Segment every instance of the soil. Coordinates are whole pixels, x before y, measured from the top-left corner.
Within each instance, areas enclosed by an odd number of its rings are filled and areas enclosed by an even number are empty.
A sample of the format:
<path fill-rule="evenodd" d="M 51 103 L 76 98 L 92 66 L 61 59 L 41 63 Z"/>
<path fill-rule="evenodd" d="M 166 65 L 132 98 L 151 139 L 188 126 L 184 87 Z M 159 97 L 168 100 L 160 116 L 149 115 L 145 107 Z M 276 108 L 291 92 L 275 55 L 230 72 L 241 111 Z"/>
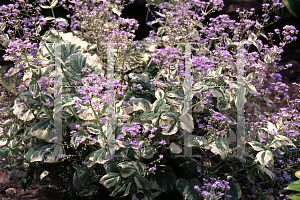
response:
<path fill-rule="evenodd" d="M 31 186 L 24 191 L 22 188 L 18 179 L 10 180 L 8 178 L 9 171 L 1 169 L 0 174 L 0 199 L 6 200 L 7 199 L 33 199 L 39 200 L 41 199 L 46 200 L 55 199 L 55 200 L 63 198 L 62 193 L 52 188 L 41 188 L 35 180 L 33 182 Z M 284 65 L 288 63 L 292 63 L 294 65 L 292 67 L 285 70 L 279 72 L 282 76 L 282 82 L 288 85 L 289 89 L 288 93 L 292 100 L 297 99 L 299 93 L 297 89 L 291 84 L 294 82 L 300 84 L 300 39 L 298 34 L 298 39 L 297 41 L 287 45 L 284 49 L 285 51 L 282 55 L 282 59 L 279 65 Z M 240 0 L 224 0 L 225 7 L 221 13 L 226 13 L 230 15 L 233 19 L 237 17 L 235 11 L 238 7 L 242 9 L 248 9 L 253 7 L 259 9 L 261 4 L 259 1 L 247 0 L 242 1 Z M 300 30 L 299 23 L 299 19 L 287 14 L 284 19 L 277 23 L 265 29 L 264 32 L 270 32 L 277 28 L 282 30 L 283 25 L 295 25 L 299 31 Z M 267 106 L 265 102 L 260 104 L 262 113 L 267 111 Z M 278 105 L 270 112 L 277 112 L 280 106 Z M 8 101 L 13 102 L 15 96 L 10 96 Z M 96 199 L 109 199 L 109 197 L 100 196 Z M 282 102 L 284 107 L 288 106 L 286 101 Z M 274 93 L 269 96 L 270 99 L 274 99 Z M 172 197 L 174 199 L 181 199 L 180 195 L 176 198 Z M 171 197 L 166 197 L 168 199 Z M 2 164 L 1 160 L 0 164 Z"/>
<path fill-rule="evenodd" d="M 7 170 L 1 170 L 0 173 L 0 199 L 5 200 L 11 199 L 18 200 L 49 200 L 60 199 L 61 195 L 61 194 L 56 191 L 55 189 L 49 188 L 41 188 L 36 181 L 37 180 L 33 180 L 33 182 L 31 186 L 25 190 L 21 187 L 20 182 L 18 178 L 11 180 L 8 179 L 9 171 Z"/>

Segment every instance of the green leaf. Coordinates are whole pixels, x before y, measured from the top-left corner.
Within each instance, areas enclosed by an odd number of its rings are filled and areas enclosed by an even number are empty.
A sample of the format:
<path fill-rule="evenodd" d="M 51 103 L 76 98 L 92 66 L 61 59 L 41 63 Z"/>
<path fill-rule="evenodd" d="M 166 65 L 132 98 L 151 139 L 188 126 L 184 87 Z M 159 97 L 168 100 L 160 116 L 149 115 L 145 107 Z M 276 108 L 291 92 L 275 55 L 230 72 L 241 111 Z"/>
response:
<path fill-rule="evenodd" d="M 82 191 L 76 194 L 79 196 L 83 197 L 87 197 L 92 195 L 97 191 L 99 187 L 95 185 L 89 185 L 88 188 L 87 188 Z"/>
<path fill-rule="evenodd" d="M 122 168 L 121 172 L 120 172 L 122 177 L 125 178 L 129 177 L 130 176 L 136 172 L 136 169 L 131 167 L 124 167 L 126 168 Z"/>
<path fill-rule="evenodd" d="M 288 198 L 292 200 L 300 200 L 300 193 L 292 195 L 287 195 Z"/>
<path fill-rule="evenodd" d="M 33 99 L 33 95 L 28 91 L 26 92 L 25 92 L 18 96 L 21 98 L 16 98 L 14 104 L 14 105 L 12 109 L 15 116 L 17 116 L 18 119 L 25 121 L 30 121 L 34 119 L 34 116 L 31 109 L 24 105 L 23 106 L 19 106 L 20 102 L 21 104 L 21 99 L 27 99 L 27 104 L 31 106 L 35 105 L 39 105 L 37 104 L 41 103 L 37 100 Z M 37 112 L 35 109 L 34 114 L 37 114 Z"/>
<path fill-rule="evenodd" d="M 47 6 L 40 4 L 40 7 L 44 9 L 51 9 L 55 7 L 57 5 L 58 1 L 59 0 L 53 0 L 50 5 L 51 6 Z"/>
<path fill-rule="evenodd" d="M 282 2 L 284 5 L 293 16 L 298 17 L 300 16 L 300 8 L 299 10 L 300 2 L 297 0 L 282 0 Z"/>
<path fill-rule="evenodd" d="M 40 88 L 38 82 L 34 79 L 32 79 L 29 86 L 29 90 L 33 95 L 34 98 L 38 97 L 40 92 Z"/>
<path fill-rule="evenodd" d="M 191 133 L 193 131 L 194 127 L 194 121 L 192 116 L 190 115 L 192 114 L 187 113 L 181 117 L 180 122 L 180 128 L 184 129 L 182 130 L 186 130 L 186 131 Z"/>
<path fill-rule="evenodd" d="M 149 145 L 149 146 L 144 147 L 141 152 L 142 153 L 142 157 L 145 159 L 149 159 L 153 158 L 153 157 L 156 152 L 156 148 L 153 148 L 155 147 Z"/>
<path fill-rule="evenodd" d="M 9 174 L 9 179 L 12 180 L 17 177 L 17 178 L 22 177 L 28 174 L 27 173 L 27 172 L 22 171 L 17 169 L 12 170 Z"/>
<path fill-rule="evenodd" d="M 300 192 L 300 180 L 296 180 L 298 181 L 295 181 L 288 185 L 289 186 L 285 188 L 288 190 L 292 190 L 295 191 Z"/>
<path fill-rule="evenodd" d="M 135 168 L 136 168 L 139 175 L 143 176 L 145 174 L 145 170 L 147 166 L 143 163 L 136 161 L 138 162 L 135 162 L 133 163 Z"/>
<path fill-rule="evenodd" d="M 132 199 L 139 199 L 150 200 L 154 200 L 153 193 L 150 189 L 148 190 L 137 190 L 136 189 L 135 194 L 132 195 Z"/>
<path fill-rule="evenodd" d="M 110 195 L 110 196 L 118 198 L 124 197 L 129 195 L 131 186 L 132 183 L 128 181 L 122 181 L 122 182 L 118 184 Z"/>
<path fill-rule="evenodd" d="M 42 142 L 29 149 L 29 151 L 25 154 L 25 158 L 29 160 L 31 161 L 29 162 L 41 162 L 41 161 L 46 163 L 49 162 L 58 162 L 59 158 L 57 157 L 53 157 L 52 153 L 50 152 L 54 150 L 54 144 L 50 144 L 45 142 Z M 45 150 L 49 148 L 51 149 L 48 151 Z"/>
<path fill-rule="evenodd" d="M 162 135 L 172 135 L 177 133 L 178 129 L 176 123 L 171 123 L 171 126 L 170 124 L 170 120 L 167 125 L 171 127 L 170 128 L 163 131 L 162 130 Z"/>
<path fill-rule="evenodd" d="M 191 144 L 194 146 L 199 147 L 203 147 L 204 143 L 205 143 L 205 139 L 201 138 L 200 137 L 196 135 L 192 135 L 191 138 L 192 136 Z"/>
<path fill-rule="evenodd" d="M 140 114 L 139 119 L 142 121 L 146 121 L 155 119 L 160 115 L 157 113 L 152 112 L 154 111 L 145 111 L 147 112 L 142 112 L 144 113 Z"/>
<path fill-rule="evenodd" d="M 167 18 L 165 17 L 167 16 L 159 12 L 155 11 L 155 13 L 159 16 L 163 18 Z M 160 1 L 162 3 L 167 1 L 162 0 L 157 0 L 156 2 L 158 5 Z"/>
<path fill-rule="evenodd" d="M 295 145 L 288 137 L 281 135 L 275 135 L 274 139 L 270 145 L 270 147 L 277 148 L 277 149 L 283 145 L 287 146 L 288 145 L 295 146 Z"/>
<path fill-rule="evenodd" d="M 41 19 L 44 21 L 48 21 L 56 19 L 53 17 L 48 16 L 44 18 Z"/>
<path fill-rule="evenodd" d="M 0 127 L 5 127 L 9 126 L 13 124 L 13 121 L 11 119 L 7 119 L 9 120 L 6 120 L 2 122 L 0 122 Z"/>
<path fill-rule="evenodd" d="M 15 137 L 20 128 L 18 124 L 13 124 L 9 130 L 8 135 L 11 137 Z"/>
<path fill-rule="evenodd" d="M 76 192 L 82 191 L 84 189 L 93 182 L 86 166 L 82 166 L 75 164 L 71 165 L 74 167 L 76 171 L 74 172 L 73 179 L 73 187 Z"/>
<path fill-rule="evenodd" d="M 121 162 L 117 165 L 120 166 L 122 169 L 128 167 L 132 167 L 133 168 L 134 167 L 133 163 L 132 163 L 128 161 L 123 161 L 125 162 Z"/>
<path fill-rule="evenodd" d="M 121 182 L 121 176 L 117 173 L 112 173 L 114 172 L 110 173 L 109 173 L 105 175 L 100 179 L 99 183 L 103 185 L 107 188 L 109 188 Z"/>
<path fill-rule="evenodd" d="M 88 160 L 96 163 L 103 164 L 108 160 L 106 156 L 107 151 L 106 153 L 105 149 L 99 149 L 95 151 L 91 153 L 89 153 L 91 154 L 87 156 Z"/>
<path fill-rule="evenodd" d="M 170 151 L 175 154 L 180 154 L 183 150 L 183 149 L 178 143 L 172 142 L 170 145 Z"/>
<path fill-rule="evenodd" d="M 38 180 L 43 180 L 45 177 L 49 175 L 49 172 L 45 170 L 40 174 L 39 178 L 41 178 Z"/>
<path fill-rule="evenodd" d="M 162 89 L 158 88 L 155 93 L 155 97 L 158 99 L 162 99 L 163 98 L 165 93 L 164 92 Z"/>
<path fill-rule="evenodd" d="M 197 179 L 185 180 L 187 179 L 179 178 L 176 183 L 176 187 L 182 195 L 183 195 L 184 199 L 191 200 L 200 200 L 199 192 L 195 189 L 194 188 L 195 185 L 198 185 L 200 189 L 201 185 L 202 186 L 201 182 Z"/>
<path fill-rule="evenodd" d="M 136 93 L 132 91 L 128 90 L 125 92 L 125 97 L 124 101 L 126 102 L 130 101 L 131 96 L 132 97 L 139 98 L 143 98 L 148 101 L 150 102 L 151 100 L 151 96 L 148 94 L 142 91 L 141 93 Z"/>
<path fill-rule="evenodd" d="M 146 76 L 139 74 L 134 73 L 130 73 L 129 76 L 130 79 L 131 77 L 131 83 L 141 84 L 141 86 L 142 86 L 144 90 L 151 90 L 151 88 L 150 79 Z"/>
<path fill-rule="evenodd" d="M 19 148 L 20 144 L 22 141 L 21 140 L 17 141 L 18 140 L 14 139 L 10 141 L 8 145 L 8 147 L 10 147 L 12 149 L 17 150 Z M 14 156 L 15 154 L 16 156 L 15 152 L 12 152 Z"/>
<path fill-rule="evenodd" d="M 173 122 L 173 124 L 179 115 L 179 113 L 176 113 L 172 111 L 168 111 L 170 112 L 165 112 L 161 114 L 161 119 L 167 120 L 169 124 L 170 120 L 174 121 Z"/>
<path fill-rule="evenodd" d="M 246 84 L 246 91 L 251 94 L 257 94 L 258 93 L 254 85 Z"/>
<path fill-rule="evenodd" d="M 157 33 L 157 35 L 162 35 L 165 31 L 164 27 L 159 27 Z"/>
<path fill-rule="evenodd" d="M 194 161 L 186 161 L 182 163 L 181 162 L 180 167 L 181 171 L 184 177 L 188 178 L 186 179 L 191 179 L 199 177 L 199 173 L 197 172 L 197 168 L 198 166 L 196 162 Z"/>
<path fill-rule="evenodd" d="M 256 158 L 260 163 L 263 167 L 264 166 L 268 165 L 268 163 L 273 161 L 273 155 L 271 151 L 269 150 L 265 150 L 267 151 L 259 151 L 261 152 L 257 153 Z"/>
<path fill-rule="evenodd" d="M 173 171 L 169 170 L 168 171 L 162 170 L 156 170 L 155 173 L 149 173 L 147 177 L 151 184 L 151 188 L 154 189 L 159 190 L 163 192 L 168 193 L 172 192 L 176 184 L 176 180 L 177 180 L 176 174 Z"/>
<path fill-rule="evenodd" d="M 42 103 L 47 105 L 47 99 L 51 100 L 50 101 L 50 103 L 54 104 L 54 99 L 51 95 L 47 94 L 44 94 L 40 96 L 40 99 Z"/>
<path fill-rule="evenodd" d="M 71 83 L 75 83 L 75 81 L 80 81 L 81 83 L 82 74 L 81 76 L 77 76 L 77 74 L 81 74 L 82 67 L 83 68 L 88 66 L 87 62 L 87 58 L 80 52 L 76 52 L 77 54 L 78 55 L 74 58 L 70 55 L 71 56 L 67 57 L 67 60 L 65 64 L 68 67 L 64 70 L 67 78 L 73 82 Z M 73 49 L 69 49 L 72 47 L 75 48 L 75 45 L 66 45 L 65 50 L 64 48 L 61 50 L 71 51 L 72 53 Z M 67 79 L 66 79 L 64 75 L 62 81 L 63 81 L 63 85 L 68 85 Z M 78 49 L 81 47 L 77 46 L 76 45 L 76 49 Z M 68 46 L 72 46 L 70 47 L 68 49 Z"/>
<path fill-rule="evenodd" d="M 231 108 L 230 104 L 226 101 L 221 99 L 218 99 L 217 102 L 217 109 L 220 111 L 227 110 Z"/>
<path fill-rule="evenodd" d="M 38 139 L 45 141 L 49 143 L 54 143 L 54 140 L 52 140 L 55 135 L 54 131 L 53 133 L 54 128 L 52 124 L 50 123 L 51 119 L 49 118 L 50 119 L 46 119 L 33 124 L 33 125 L 26 130 L 23 134 L 23 139 L 26 140 L 31 139 L 29 138 L 35 137 Z"/>
<path fill-rule="evenodd" d="M 300 179 L 300 171 L 296 171 L 295 174 L 296 177 Z"/>
<path fill-rule="evenodd" d="M 36 28 L 36 34 L 40 33 L 42 28 L 41 29 L 41 25 L 37 25 L 39 26 Z"/>
<path fill-rule="evenodd" d="M 71 139 L 70 143 L 76 150 L 80 144 L 81 143 L 85 141 L 87 139 L 88 135 L 86 132 L 80 131 L 79 132 L 73 133 Z M 80 140 L 77 139 L 81 138 L 80 139 Z"/>
<path fill-rule="evenodd" d="M 59 18 L 54 19 L 60 23 L 62 23 L 66 24 L 67 27 L 69 24 L 67 19 L 61 17 L 57 17 Z"/>
<path fill-rule="evenodd" d="M 266 150 L 266 149 L 262 143 L 254 141 L 250 142 L 249 143 L 254 150 L 257 151 L 261 151 Z"/>
<path fill-rule="evenodd" d="M 265 167 L 263 166 L 258 166 L 258 173 L 262 180 L 269 180 L 269 178 L 274 179 L 275 175 L 274 173 Z"/>
<path fill-rule="evenodd" d="M 166 92 L 166 98 L 167 102 L 171 105 L 180 106 L 180 103 L 181 105 L 184 101 L 184 94 L 181 93 L 183 92 L 179 90 L 175 91 L 177 92 L 173 91 Z"/>
<path fill-rule="evenodd" d="M 242 191 L 241 191 L 239 183 L 236 183 L 228 185 L 230 186 L 230 189 L 226 191 L 226 195 L 230 195 L 233 196 L 229 199 L 231 200 L 236 200 L 240 199 L 242 195 Z"/>
<path fill-rule="evenodd" d="M 49 187 L 51 185 L 52 181 L 53 180 L 48 179 L 44 179 L 38 182 L 38 184 L 42 187 Z"/>
<path fill-rule="evenodd" d="M 229 147 L 227 142 L 226 139 L 222 138 L 217 138 L 213 144 L 209 146 L 213 147 L 212 148 L 211 151 L 216 154 L 219 154 L 221 157 L 221 159 L 225 159 L 226 158 L 229 151 Z"/>
<path fill-rule="evenodd" d="M 260 52 L 261 50 L 263 45 L 260 41 L 256 40 L 254 42 L 253 40 L 253 44 Z"/>
<path fill-rule="evenodd" d="M 143 110 L 145 112 L 150 110 L 151 108 L 150 102 L 145 99 L 141 98 L 137 98 L 131 102 L 133 102 L 133 111 Z"/>
<path fill-rule="evenodd" d="M 153 105 L 153 109 L 154 113 L 158 113 L 164 108 L 165 104 L 166 103 L 164 99 L 157 99 L 154 103 Z"/>
<path fill-rule="evenodd" d="M 20 180 L 21 187 L 25 190 L 26 189 L 32 184 L 33 180 L 33 175 L 31 175 L 27 174 L 26 177 L 22 177 Z"/>
<path fill-rule="evenodd" d="M 214 88 L 210 89 L 211 93 L 212 91 L 213 97 L 220 98 L 226 99 L 225 98 L 223 91 L 219 88 Z"/>
<path fill-rule="evenodd" d="M 145 189 L 150 189 L 151 187 L 151 185 L 148 179 L 142 176 L 137 175 L 137 176 L 134 177 L 135 182 L 138 187 L 138 188 Z"/>
<path fill-rule="evenodd" d="M 89 132 L 89 133 L 96 134 L 102 134 L 101 129 L 101 127 L 95 124 L 88 124 L 83 126 L 86 127 Z"/>

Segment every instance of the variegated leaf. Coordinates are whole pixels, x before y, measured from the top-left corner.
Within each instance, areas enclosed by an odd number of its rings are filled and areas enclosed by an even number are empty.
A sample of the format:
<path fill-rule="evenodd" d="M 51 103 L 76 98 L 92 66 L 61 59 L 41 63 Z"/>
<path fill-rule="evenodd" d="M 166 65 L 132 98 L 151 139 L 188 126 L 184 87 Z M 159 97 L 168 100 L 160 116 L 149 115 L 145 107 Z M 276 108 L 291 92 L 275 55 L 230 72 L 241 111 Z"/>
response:
<path fill-rule="evenodd" d="M 256 156 L 256 160 L 260 162 L 259 163 L 263 166 L 268 166 L 269 162 L 270 163 L 272 164 L 273 160 L 273 155 L 271 151 L 269 150 L 265 150 L 267 151 L 260 151 Z"/>
<path fill-rule="evenodd" d="M 262 143 L 254 141 L 250 142 L 249 143 L 254 150 L 257 151 L 262 151 L 266 150 L 266 149 Z"/>
<path fill-rule="evenodd" d="M 105 175 L 100 179 L 99 183 L 106 187 L 107 188 L 109 188 L 115 185 L 121 181 L 121 177 L 118 173 L 114 173 L 112 172 L 110 173 L 109 173 Z"/>

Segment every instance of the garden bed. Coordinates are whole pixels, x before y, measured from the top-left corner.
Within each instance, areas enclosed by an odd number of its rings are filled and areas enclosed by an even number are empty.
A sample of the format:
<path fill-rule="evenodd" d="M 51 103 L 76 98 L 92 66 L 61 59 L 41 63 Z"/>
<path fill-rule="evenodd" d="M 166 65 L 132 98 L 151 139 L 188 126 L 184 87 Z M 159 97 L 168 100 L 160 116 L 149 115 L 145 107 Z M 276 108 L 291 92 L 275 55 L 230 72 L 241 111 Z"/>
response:
<path fill-rule="evenodd" d="M 52 188 L 41 188 L 35 180 L 34 180 L 32 185 L 24 191 L 21 186 L 18 179 L 10 180 L 8 178 L 9 170 L 0 170 L 0 198 L 3 199 L 60 199 L 63 194 Z M 295 82 L 300 84 L 300 39 L 286 46 L 285 51 L 282 55 L 282 59 L 279 65 L 284 65 L 288 63 L 292 63 L 293 67 L 287 69 L 279 72 L 282 76 L 282 82 L 289 86 L 289 91 L 287 92 L 292 100 L 298 98 L 299 91 L 293 87 L 292 83 Z M 254 1 L 246 1 L 247 3 L 243 5 L 236 4 L 238 1 L 224 1 L 225 7 L 222 11 L 234 17 L 236 7 L 248 9 L 252 7 L 257 7 L 252 4 Z M 290 17 L 279 22 L 266 29 L 265 32 L 272 32 L 276 28 L 281 29 L 285 24 L 294 25 L 296 26 L 297 19 L 293 17 Z M 6 94 L 5 100 L 1 100 L 1 104 L 8 102 L 12 103 L 17 96 Z M 283 100 L 282 105 L 278 104 L 271 112 L 277 113 L 280 107 L 287 107 L 287 102 Z M 266 112 L 268 108 L 265 102 L 260 103 L 261 111 L 262 113 Z M 168 196 L 168 197 L 165 196 L 161 198 L 167 199 L 171 198 L 175 200 L 176 199 L 181 199 L 180 195 L 176 193 L 173 197 Z M 270 99 L 274 99 L 275 94 L 271 94 L 268 98 Z M 104 197 L 104 193 L 100 198 L 108 200 L 110 197 Z M 9 116 L 0 117 L 5 119 L 9 118 Z M 3 90 L 3 88 L 0 88 L 0 94 Z M 99 197 L 94 197 L 94 199 L 99 199 Z M 259 1 L 255 1 L 257 2 L 259 6 Z M 87 199 L 86 197 L 81 199 Z M 299 31 L 299 26 L 297 28 Z M 250 110 L 245 110 L 248 112 Z"/>

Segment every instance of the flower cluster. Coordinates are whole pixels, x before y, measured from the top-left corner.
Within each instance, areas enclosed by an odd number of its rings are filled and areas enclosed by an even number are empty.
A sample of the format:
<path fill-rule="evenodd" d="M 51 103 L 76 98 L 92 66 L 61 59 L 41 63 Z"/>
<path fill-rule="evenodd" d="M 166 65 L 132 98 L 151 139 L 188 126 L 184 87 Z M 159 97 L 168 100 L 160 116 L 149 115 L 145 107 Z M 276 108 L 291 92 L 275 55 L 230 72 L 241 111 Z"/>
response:
<path fill-rule="evenodd" d="M 222 196 L 229 197 L 233 197 L 230 195 L 226 194 L 226 190 L 229 190 L 230 188 L 229 183 L 228 181 L 218 180 L 215 178 L 211 177 L 210 180 L 203 178 L 204 184 L 203 182 L 203 186 L 199 187 L 200 186 L 196 185 L 194 187 L 195 190 L 199 191 L 205 200 L 217 200 L 222 198 Z M 210 182 L 213 181 L 214 181 L 214 183 Z"/>

